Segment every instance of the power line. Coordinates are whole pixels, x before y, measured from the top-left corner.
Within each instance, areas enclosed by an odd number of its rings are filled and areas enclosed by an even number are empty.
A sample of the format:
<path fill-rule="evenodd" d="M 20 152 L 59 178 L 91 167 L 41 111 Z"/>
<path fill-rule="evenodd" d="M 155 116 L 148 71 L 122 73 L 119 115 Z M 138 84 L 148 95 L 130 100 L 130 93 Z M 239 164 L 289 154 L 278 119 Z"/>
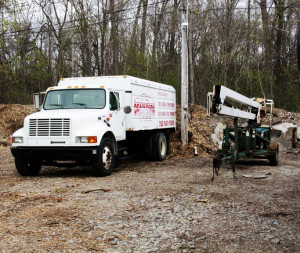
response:
<path fill-rule="evenodd" d="M 194 8 L 194 11 L 191 10 L 192 13 L 196 14 L 200 14 L 204 12 L 213 11 L 227 10 L 229 8 L 224 7 L 216 8 L 209 8 L 202 11 L 197 11 L 196 9 L 195 11 L 195 7 L 199 7 L 195 5 L 191 7 L 193 7 Z M 268 9 L 276 9 L 276 8 L 280 9 L 295 8 L 300 7 L 300 4 L 291 4 L 293 5 L 285 6 L 269 6 L 265 8 Z M 253 7 L 239 7 L 231 8 L 234 10 L 249 10 L 260 9 L 262 8 L 258 6 L 256 7 L 251 6 Z"/>
<path fill-rule="evenodd" d="M 148 5 L 144 4 L 140 6 L 137 6 L 129 8 L 125 8 L 117 10 L 110 12 L 105 12 L 108 14 L 117 13 L 129 10 L 137 9 L 141 7 L 150 6 L 156 5 L 162 3 L 170 1 L 168 0 L 160 0 L 162 1 L 146 4 Z M 4 7 L 8 9 L 10 9 L 13 7 L 17 7 L 22 8 L 22 11 L 29 10 L 31 9 L 31 4 L 29 3 L 21 3 L 17 4 L 11 5 L 6 5 L 0 6 L 0 10 Z M 44 4 L 44 7 L 51 4 L 52 5 L 54 5 L 60 3 L 64 3 L 64 1 L 62 0 L 59 0 L 51 2 L 50 1 Z M 34 2 L 36 5 L 36 7 L 41 7 L 40 5 Z M 24 9 L 24 6 L 28 6 L 28 8 Z M 70 3 L 71 3 L 71 1 L 67 2 Z"/>
<path fill-rule="evenodd" d="M 8 5 L 4 5 L 0 6 L 0 11 L 2 8 L 11 9 L 15 7 L 18 8 L 22 8 L 23 11 L 26 10 L 32 9 L 30 7 L 32 4 L 35 4 L 35 2 L 31 3 L 26 3 L 25 2 L 21 3 Z M 52 1 L 54 2 L 47 1 L 49 2 L 45 3 L 45 6 L 48 5 L 52 4 L 63 3 L 63 0 L 58 0 L 56 1 Z M 23 7 L 26 6 L 30 8 L 28 8 L 24 9 Z M 38 3 L 37 6 L 39 6 Z"/>
<path fill-rule="evenodd" d="M 0 36 L 11 36 L 17 33 L 21 33 L 29 31 L 31 31 L 31 34 L 37 34 L 45 32 L 49 32 L 56 31 L 59 29 L 51 28 L 41 30 L 42 27 L 37 28 L 36 26 L 36 28 L 32 28 L 22 29 L 17 31 L 13 31 L 9 33 L 3 34 Z M 102 21 L 91 23 L 88 24 L 88 26 L 92 26 L 106 23 L 111 22 L 117 22 L 129 20 L 138 18 L 139 19 L 143 17 L 142 15 L 133 17 L 126 18 L 120 19 L 120 18 L 113 20 L 110 19 Z M 146 15 L 147 17 L 163 15 L 170 14 L 174 13 L 176 11 L 171 11 L 167 12 L 151 14 L 148 14 Z M 65 23 L 69 23 L 83 20 L 85 19 L 77 19 L 72 21 L 68 21 Z M 65 27 L 60 30 L 71 30 L 71 28 L 69 27 Z M 35 31 L 33 30 L 38 30 L 39 28 L 39 31 Z M 79 26 L 77 24 L 77 26 L 75 28 Z"/>
<path fill-rule="evenodd" d="M 129 8 L 116 10 L 117 11 L 105 12 L 105 14 L 110 14 L 122 12 L 129 10 L 137 9 L 141 7 L 147 6 L 147 7 L 151 6 L 150 7 L 157 5 L 161 3 L 165 3 L 169 1 L 170 0 L 161 0 L 161 1 L 153 3 L 151 3 L 147 5 L 137 6 Z M 5 36 L 23 32 L 32 31 L 32 33 L 40 33 L 40 31 L 36 32 L 33 30 L 39 30 L 43 27 L 37 27 L 33 28 L 29 28 L 12 31 L 5 32 L 1 34 L 1 36 Z M 136 18 L 140 18 L 143 16 L 135 17 L 137 16 L 129 18 L 123 19 L 117 19 L 113 21 L 112 20 L 102 21 L 101 23 L 105 23 L 110 21 L 114 22 L 123 21 Z M 65 22 L 65 24 L 69 24 L 69 23 L 81 21 L 85 19 L 86 18 L 78 18 L 80 19 L 75 19 L 68 21 Z M 153 16 L 157 15 L 155 13 L 154 15 L 149 14 L 145 16 Z M 99 23 L 100 24 L 100 22 L 96 22 L 98 23 L 91 24 L 92 25 Z M 56 26 L 58 25 L 57 23 L 52 26 Z M 55 29 L 51 29 L 52 32 Z M 160 15 L 161 14 L 157 14 L 158 15 Z M 50 31 L 49 29 L 48 31 Z"/>
<path fill-rule="evenodd" d="M 144 4 L 140 6 L 131 7 L 131 8 L 122 9 L 110 12 L 109 14 L 122 12 L 124 11 L 136 9 L 143 7 L 147 7 L 160 4 L 160 3 L 164 3 L 170 1 L 168 0 L 161 0 L 163 1 L 148 4 Z"/>
<path fill-rule="evenodd" d="M 8 36 L 19 33 L 24 33 L 28 31 L 32 31 L 32 34 L 37 34 L 43 32 L 47 32 L 56 31 L 59 30 L 53 27 L 59 24 L 52 24 L 53 28 L 44 29 L 42 30 L 43 26 L 48 25 L 49 27 L 49 25 L 45 23 L 44 25 L 40 27 L 28 28 L 12 31 L 8 31 L 1 34 L 1 36 Z M 113 20 L 110 19 L 92 23 L 89 24 L 89 26 L 97 25 L 109 22 L 117 22 L 129 20 L 137 18 L 142 18 L 141 14 L 140 16 L 136 16 L 127 18 L 120 19 L 120 18 Z M 190 10 L 190 13 L 196 14 L 200 14 L 205 12 L 212 11 L 226 10 L 228 8 L 210 8 L 202 11 Z M 146 5 L 140 5 L 142 6 L 137 6 L 118 10 L 109 12 L 105 12 L 105 14 L 110 14 L 122 12 L 140 8 Z M 176 11 L 172 11 L 168 12 L 151 14 L 146 14 L 147 17 L 154 16 L 169 14 L 173 13 Z M 148 6 L 154 6 L 159 4 L 168 2 L 170 0 L 164 0 L 157 2 L 148 4 Z M 85 18 L 77 18 L 79 19 L 75 19 L 68 21 L 64 23 L 67 24 L 80 21 L 85 20 Z M 249 8 L 247 7 L 235 7 L 234 10 L 248 10 Z M 287 6 L 284 8 L 294 8 L 300 5 L 289 5 L 291 6 Z M 250 7 L 251 10 L 252 9 L 260 9 L 260 7 Z M 274 6 L 270 6 L 266 8 L 277 8 Z M 63 28 L 62 30 L 70 29 L 69 27 L 67 28 Z M 61 2 L 63 1 L 58 1 L 55 3 Z M 197 5 L 195 5 L 191 7 L 195 7 Z"/>

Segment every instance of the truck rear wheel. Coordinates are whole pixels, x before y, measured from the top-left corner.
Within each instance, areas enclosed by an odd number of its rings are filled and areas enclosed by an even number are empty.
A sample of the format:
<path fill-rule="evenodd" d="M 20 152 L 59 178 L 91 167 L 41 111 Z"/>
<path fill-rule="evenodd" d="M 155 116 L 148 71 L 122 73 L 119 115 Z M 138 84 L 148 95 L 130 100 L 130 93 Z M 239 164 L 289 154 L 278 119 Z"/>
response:
<path fill-rule="evenodd" d="M 100 145 L 98 150 L 98 154 L 94 160 L 93 165 L 93 169 L 96 176 L 100 176 L 102 177 L 110 175 L 113 172 L 115 159 L 114 154 L 114 150 L 112 142 L 109 138 L 103 138 Z"/>
<path fill-rule="evenodd" d="M 153 140 L 152 146 L 153 152 L 153 156 L 154 160 L 162 161 L 165 160 L 168 150 L 168 144 L 167 139 L 165 134 L 161 132 L 159 132 L 154 135 Z"/>
<path fill-rule="evenodd" d="M 17 157 L 16 156 L 15 161 L 16 168 L 19 174 L 23 176 L 33 176 L 38 174 L 41 168 L 42 162 L 43 161 L 37 160 L 38 161 L 33 160 L 29 160 L 25 158 Z"/>

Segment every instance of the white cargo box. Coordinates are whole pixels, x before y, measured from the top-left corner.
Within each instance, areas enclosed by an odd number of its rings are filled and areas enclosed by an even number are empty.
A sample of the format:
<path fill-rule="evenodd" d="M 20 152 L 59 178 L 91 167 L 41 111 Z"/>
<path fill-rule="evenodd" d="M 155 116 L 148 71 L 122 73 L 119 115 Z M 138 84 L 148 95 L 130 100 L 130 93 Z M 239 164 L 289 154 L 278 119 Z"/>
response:
<path fill-rule="evenodd" d="M 54 89 L 77 88 L 100 88 L 105 89 L 107 93 L 111 91 L 115 92 L 119 92 L 120 109 L 130 106 L 132 110 L 131 113 L 124 115 L 123 121 L 124 120 L 127 131 L 134 131 L 169 128 L 175 128 L 176 124 L 176 96 L 175 89 L 171 86 L 155 82 L 129 76 L 104 76 L 100 77 L 92 77 L 70 78 L 62 79 Z M 111 114 L 110 116 L 115 116 Z"/>

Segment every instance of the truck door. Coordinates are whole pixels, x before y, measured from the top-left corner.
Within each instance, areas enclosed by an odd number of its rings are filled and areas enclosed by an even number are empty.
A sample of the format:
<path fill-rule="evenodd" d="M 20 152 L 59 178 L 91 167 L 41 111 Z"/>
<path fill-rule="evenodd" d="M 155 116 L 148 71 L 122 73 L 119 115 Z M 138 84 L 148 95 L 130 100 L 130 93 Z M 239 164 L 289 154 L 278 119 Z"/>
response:
<path fill-rule="evenodd" d="M 121 108 L 123 105 L 123 95 L 121 91 L 114 90 L 110 90 L 112 91 L 109 91 L 109 116 L 110 120 L 109 123 L 111 126 L 112 132 L 113 132 L 115 136 L 117 141 L 124 140 L 125 138 L 125 114 L 123 110 Z"/>

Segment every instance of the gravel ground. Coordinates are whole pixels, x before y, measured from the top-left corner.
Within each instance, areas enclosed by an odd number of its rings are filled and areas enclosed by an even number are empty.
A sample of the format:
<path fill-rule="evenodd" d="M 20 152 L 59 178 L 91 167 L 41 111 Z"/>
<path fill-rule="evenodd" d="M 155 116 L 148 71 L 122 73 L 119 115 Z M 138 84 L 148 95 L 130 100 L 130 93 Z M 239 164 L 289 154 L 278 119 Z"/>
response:
<path fill-rule="evenodd" d="M 219 176 L 211 183 L 211 158 L 169 159 L 162 163 L 141 161 L 137 162 L 124 162 L 111 176 L 103 178 L 92 177 L 88 168 L 79 168 L 69 169 L 50 167 L 45 167 L 38 177 L 21 177 L 15 170 L 13 158 L 8 147 L 0 147 L 0 190 L 1 194 L 0 209 L 0 252 L 186 252 L 300 252 L 300 154 L 281 155 L 279 167 L 271 167 L 264 161 L 241 163 L 237 164 L 238 180 L 233 180 L 231 170 L 223 167 Z M 244 178 L 245 174 L 254 176 L 267 175 L 265 179 Z"/>

